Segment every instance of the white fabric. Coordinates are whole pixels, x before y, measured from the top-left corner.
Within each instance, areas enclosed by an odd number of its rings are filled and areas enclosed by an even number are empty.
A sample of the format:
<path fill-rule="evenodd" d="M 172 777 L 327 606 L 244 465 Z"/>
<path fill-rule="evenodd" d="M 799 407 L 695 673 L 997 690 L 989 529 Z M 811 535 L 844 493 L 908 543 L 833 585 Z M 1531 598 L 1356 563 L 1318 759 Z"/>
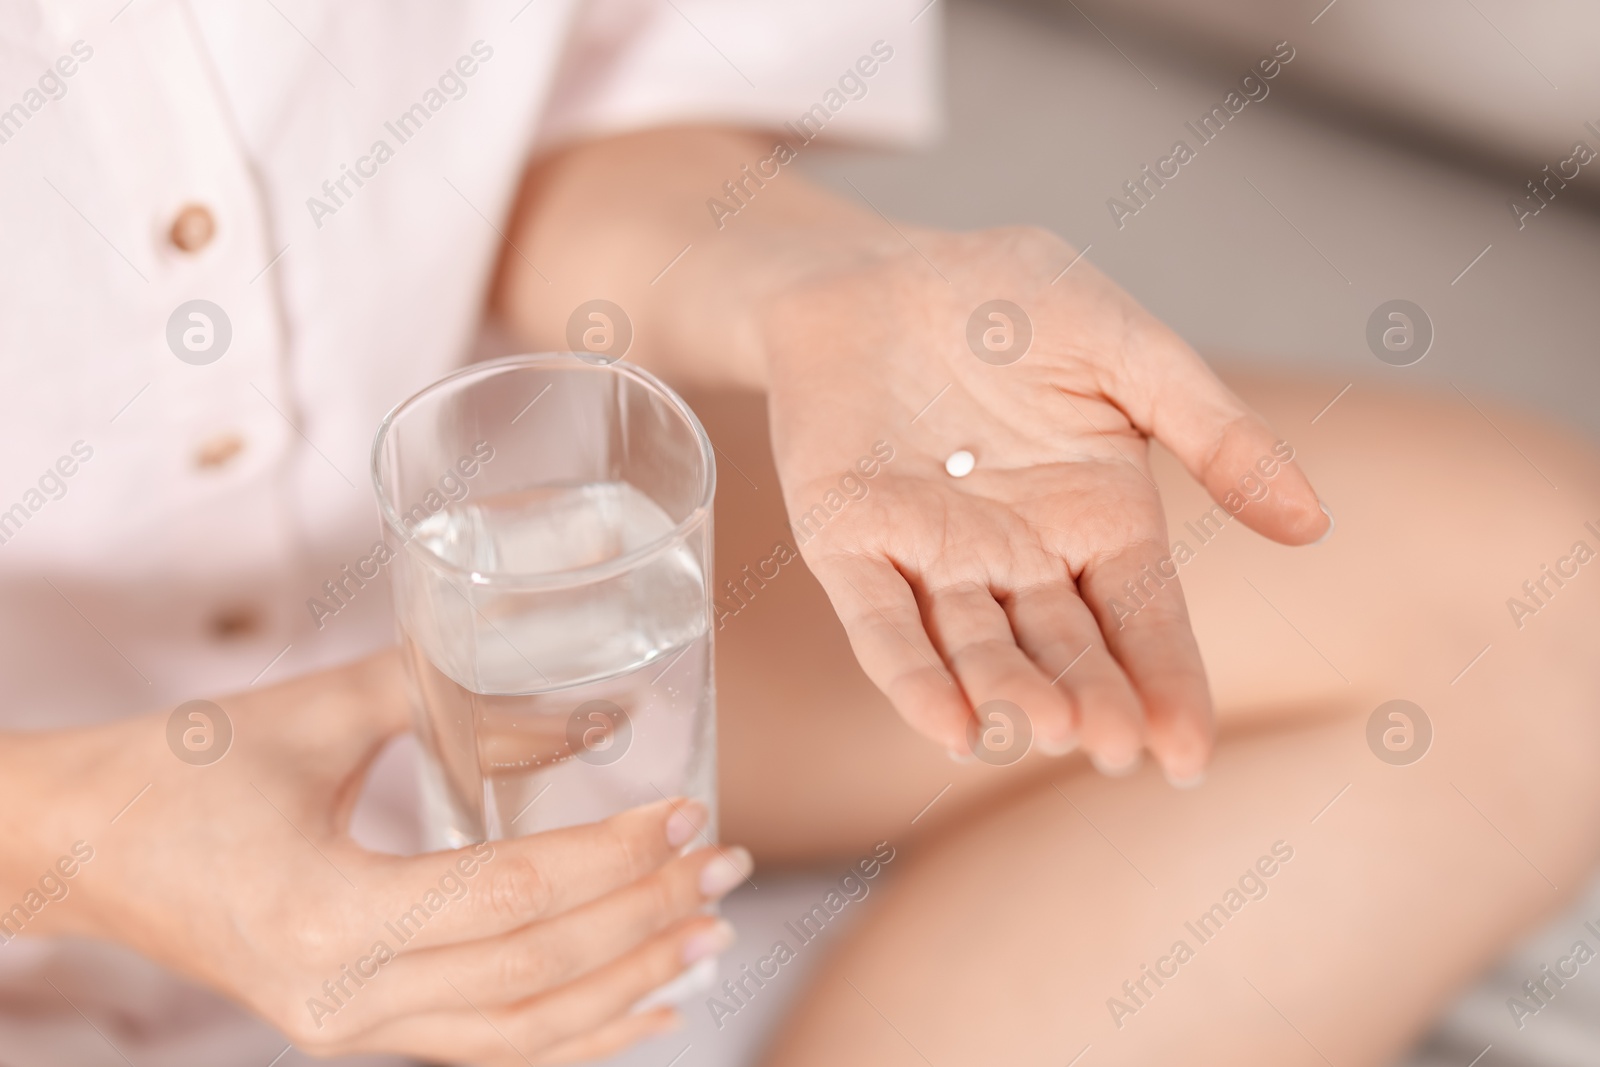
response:
<path fill-rule="evenodd" d="M 510 202 L 529 154 L 554 142 L 666 122 L 719 121 L 776 128 L 813 108 L 878 41 L 894 53 L 828 121 L 829 136 L 916 143 L 935 131 L 936 10 L 918 15 L 921 0 L 536 0 L 424 2 L 261 0 L 0 0 L 0 665 L 0 727 L 45 729 L 142 712 L 340 662 L 390 640 L 386 586 L 379 579 L 318 630 L 305 603 L 378 535 L 366 461 L 373 431 L 386 409 L 469 356 Z M 95 979 L 96 948 L 21 940 L 0 946 L 0 1063 L 22 1067 L 52 1063 L 263 1064 L 281 1048 L 269 1031 L 120 957 Z M 215 302 L 232 322 L 231 347 L 209 365 L 182 363 L 167 346 L 168 316 L 194 298 Z M 184 204 L 202 204 L 216 220 L 216 236 L 199 252 L 178 251 L 167 234 Z M 119 1054 L 41 982 L 46 967 L 64 988 L 95 989 L 96 1020 Z M 409 782 L 390 780 L 388 839 L 399 847 Z M 350 167 L 368 174 L 336 197 L 330 191 Z M 412 127 L 394 126 L 417 104 Z"/>

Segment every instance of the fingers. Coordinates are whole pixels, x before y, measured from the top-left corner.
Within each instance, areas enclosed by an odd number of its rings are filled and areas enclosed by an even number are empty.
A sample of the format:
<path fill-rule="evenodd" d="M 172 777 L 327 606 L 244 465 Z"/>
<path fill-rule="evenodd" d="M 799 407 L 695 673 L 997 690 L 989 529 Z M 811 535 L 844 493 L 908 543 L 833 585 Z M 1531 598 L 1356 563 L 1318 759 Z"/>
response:
<path fill-rule="evenodd" d="M 663 1007 L 646 1012 L 625 1015 L 602 1026 L 591 1033 L 559 1044 L 544 1053 L 541 1062 L 550 1065 L 593 1062 L 615 1054 L 645 1039 L 673 1032 L 682 1028 L 683 1019 L 676 1009 Z"/>
<path fill-rule="evenodd" d="M 889 699 L 912 728 L 950 750 L 963 752 L 967 743 L 967 726 L 973 720 L 963 693 L 943 667 L 939 653 L 929 639 L 912 590 L 898 570 L 889 561 L 856 555 L 833 555 L 814 561 L 813 570 L 830 598 L 846 630 L 854 653 L 868 677 Z"/>
<path fill-rule="evenodd" d="M 553 1046 L 589 1032 L 605 1024 L 707 956 L 688 957 L 685 949 L 707 954 L 724 951 L 733 941 L 733 930 L 723 919 L 698 919 L 686 938 L 677 929 L 657 936 L 622 959 L 521 1006 L 504 1009 L 507 1035 L 524 1048 Z"/>
<path fill-rule="evenodd" d="M 310 699 L 321 693 L 350 697 L 342 708 L 339 720 L 365 735 L 380 741 L 412 729 L 404 669 L 398 649 L 390 648 L 327 673 L 295 680 L 312 682 Z"/>
<path fill-rule="evenodd" d="M 1139 309 L 1129 342 L 1133 356 L 1117 374 L 1123 383 L 1114 397 L 1140 429 L 1169 448 L 1213 499 L 1255 531 L 1282 543 L 1298 546 L 1315 542 L 1331 529 L 1332 517 L 1325 513 L 1309 481 L 1293 461 L 1294 450 L 1218 378 L 1193 349 L 1163 324 Z"/>
<path fill-rule="evenodd" d="M 1212 711 L 1206 679 L 1173 565 L 1153 542 L 1115 556 L 1083 573 L 1080 598 L 1070 582 L 1033 587 L 1009 595 L 1004 609 L 988 589 L 971 582 L 925 591 L 926 629 L 906 580 L 888 563 L 852 557 L 855 580 L 847 584 L 856 612 L 840 611 L 862 664 L 914 727 L 957 754 L 969 751 L 968 723 L 978 724 L 970 709 L 1001 699 L 1019 706 L 1028 717 L 1042 752 L 1059 755 L 1079 743 L 1101 771 L 1114 774 L 1133 769 L 1145 743 L 1173 782 L 1187 785 L 1200 777 L 1212 747 Z M 878 580 L 897 599 L 876 609 L 861 594 L 874 565 L 890 572 Z M 959 686 L 933 683 L 933 663 L 947 663 Z M 918 639 L 927 642 L 927 660 L 917 655 Z M 864 612 L 882 615 L 875 622 L 861 619 Z M 1144 592 L 1135 599 L 1123 584 Z M 871 663 L 868 649 L 880 656 Z"/>
<path fill-rule="evenodd" d="M 592 824 L 414 857 L 367 856 L 381 870 L 362 884 L 386 886 L 382 902 L 367 901 L 363 912 L 387 917 L 384 926 L 410 951 L 496 935 L 562 914 L 649 875 L 670 860 L 707 822 L 707 809 L 696 801 L 659 801 Z"/>
<path fill-rule="evenodd" d="M 926 594 L 928 632 L 956 676 L 970 704 L 979 710 L 991 700 L 1006 700 L 1018 706 L 1028 716 L 1035 737 L 1044 738 L 1059 752 L 1069 745 L 1074 729 L 1071 706 L 1061 690 L 1052 687 L 1039 668 L 1018 646 L 1005 612 L 988 589 L 970 581 L 930 591 Z"/>
<path fill-rule="evenodd" d="M 1143 736 L 1141 703 L 1122 668 L 1108 649 L 1097 621 L 1069 580 L 1025 589 L 1010 596 L 1006 606 L 1018 645 L 1064 694 L 1072 709 L 1078 744 L 1101 769 L 1117 770 L 1132 765 L 1138 758 Z M 1066 746 L 1054 746 L 1043 728 L 1039 730 L 1041 751 L 1050 754 L 1066 751 Z"/>
<path fill-rule="evenodd" d="M 752 868 L 750 853 L 741 848 L 707 848 L 674 860 L 646 878 L 548 921 L 537 922 L 506 935 L 403 955 L 385 968 L 385 1014 L 398 1014 L 437 1005 L 439 975 L 448 977 L 460 994 L 481 1007 L 519 1001 L 558 987 L 625 955 L 629 950 L 744 883 Z"/>
<path fill-rule="evenodd" d="M 1137 693 L 1144 710 L 1145 734 L 1150 750 L 1174 784 L 1195 784 L 1209 757 L 1213 741 L 1213 712 L 1203 664 L 1189 621 L 1175 563 L 1156 543 L 1145 541 L 1097 563 L 1080 574 L 1079 585 L 1111 651 Z"/>
<path fill-rule="evenodd" d="M 322 833 L 338 833 L 356 802 L 368 766 L 390 740 L 412 728 L 404 675 L 396 650 L 391 649 L 368 658 L 263 688 L 237 693 L 222 699 L 234 723 L 240 743 L 261 747 L 272 746 L 282 760 L 291 761 L 299 778 L 316 781 L 317 787 L 280 800 L 298 826 Z"/>
<path fill-rule="evenodd" d="M 521 1058 L 514 1062 L 546 1063 L 546 1055 L 579 1046 L 619 1023 L 636 1003 L 712 953 L 723 951 L 732 941 L 732 930 L 723 920 L 702 916 L 655 936 L 620 959 L 541 996 L 502 1007 L 471 1002 L 442 974 L 438 980 L 450 1009 L 397 1017 L 360 1036 L 361 1049 L 380 1049 L 450 1062 L 503 1062 L 509 1053 Z"/>

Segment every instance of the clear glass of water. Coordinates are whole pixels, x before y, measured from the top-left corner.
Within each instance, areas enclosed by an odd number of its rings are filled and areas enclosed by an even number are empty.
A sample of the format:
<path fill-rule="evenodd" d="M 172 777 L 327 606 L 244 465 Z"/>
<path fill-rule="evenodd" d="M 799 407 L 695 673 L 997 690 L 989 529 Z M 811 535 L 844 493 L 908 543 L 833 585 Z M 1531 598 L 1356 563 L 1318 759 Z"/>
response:
<path fill-rule="evenodd" d="M 594 821 L 641 804 L 682 795 L 702 800 L 713 813 L 707 836 L 715 839 L 715 724 L 711 624 L 713 453 L 704 429 L 684 401 L 651 374 L 628 364 L 568 353 L 514 357 L 468 366 L 401 403 L 383 420 L 374 443 L 372 469 L 388 543 L 397 621 L 423 759 L 422 783 L 430 848 L 454 847 Z"/>

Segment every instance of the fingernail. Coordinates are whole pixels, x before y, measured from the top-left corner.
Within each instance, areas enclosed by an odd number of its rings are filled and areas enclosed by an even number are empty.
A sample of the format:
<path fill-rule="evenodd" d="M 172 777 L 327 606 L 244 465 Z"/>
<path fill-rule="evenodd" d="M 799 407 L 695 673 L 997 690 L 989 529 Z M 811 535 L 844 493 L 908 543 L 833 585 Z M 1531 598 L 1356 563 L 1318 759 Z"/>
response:
<path fill-rule="evenodd" d="M 753 870 L 753 861 L 749 852 L 744 848 L 736 846 L 721 852 L 702 869 L 699 881 L 701 891 L 704 896 L 713 898 L 722 896 L 743 882 Z"/>
<path fill-rule="evenodd" d="M 951 761 L 959 764 L 963 764 L 973 762 L 975 758 L 972 753 L 951 748 L 947 751 L 947 755 Z"/>
<path fill-rule="evenodd" d="M 1323 513 L 1327 516 L 1329 523 L 1328 529 L 1315 541 L 1310 544 L 1314 545 L 1319 545 L 1327 541 L 1334 531 L 1336 522 L 1329 508 L 1319 498 L 1319 506 Z"/>
<path fill-rule="evenodd" d="M 673 847 L 680 847 L 692 839 L 706 825 L 708 818 L 708 808 L 698 801 L 689 800 L 677 804 L 672 814 L 667 820 L 665 830 L 668 843 Z"/>
<path fill-rule="evenodd" d="M 685 943 L 683 951 L 683 962 L 687 965 L 691 965 L 709 957 L 722 953 L 731 946 L 735 938 L 733 927 L 725 920 L 719 919 L 715 925 L 692 936 Z"/>
<path fill-rule="evenodd" d="M 1076 737 L 1069 736 L 1062 739 L 1054 741 L 1041 737 L 1036 740 L 1036 746 L 1041 753 L 1054 757 L 1063 756 L 1076 750 L 1078 746 Z"/>
<path fill-rule="evenodd" d="M 1095 754 L 1090 755 L 1091 762 L 1100 773 L 1109 777 L 1124 777 L 1131 774 L 1138 769 L 1142 762 L 1142 753 L 1137 749 L 1126 762 L 1120 764 L 1108 763 Z"/>
<path fill-rule="evenodd" d="M 1206 775 L 1203 769 L 1195 772 L 1192 776 L 1180 778 L 1163 769 L 1164 776 L 1169 784 L 1176 789 L 1185 790 L 1197 788 L 1204 783 Z"/>

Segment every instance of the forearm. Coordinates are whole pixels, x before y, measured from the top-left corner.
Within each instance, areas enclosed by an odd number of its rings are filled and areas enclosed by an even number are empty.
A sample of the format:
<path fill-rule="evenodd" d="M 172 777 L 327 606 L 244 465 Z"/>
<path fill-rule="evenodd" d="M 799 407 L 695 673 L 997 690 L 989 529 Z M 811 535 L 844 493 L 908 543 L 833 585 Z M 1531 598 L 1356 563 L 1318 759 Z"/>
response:
<path fill-rule="evenodd" d="M 649 131 L 572 146 L 532 168 L 522 191 L 496 289 L 495 306 L 523 343 L 539 349 L 566 349 L 567 318 L 580 303 L 600 297 L 622 306 L 635 330 L 627 358 L 679 383 L 764 387 L 767 379 L 761 324 L 763 310 L 778 292 L 817 270 L 881 251 L 897 237 L 877 216 L 808 182 L 792 164 L 764 168 L 772 177 L 746 177 L 773 156 L 777 136 L 705 127 Z M 729 181 L 744 183 L 735 201 L 723 186 Z M 710 200 L 717 200 L 737 212 L 712 212 Z"/>
<path fill-rule="evenodd" d="M 107 774 L 106 762 L 115 746 L 106 744 L 105 728 L 0 735 L 0 945 L 16 936 L 84 932 L 82 910 L 69 904 L 86 865 L 91 865 L 97 844 L 95 828 L 105 828 L 116 811 L 113 803 L 91 827 L 88 813 L 111 803 L 106 793 L 116 775 Z"/>

